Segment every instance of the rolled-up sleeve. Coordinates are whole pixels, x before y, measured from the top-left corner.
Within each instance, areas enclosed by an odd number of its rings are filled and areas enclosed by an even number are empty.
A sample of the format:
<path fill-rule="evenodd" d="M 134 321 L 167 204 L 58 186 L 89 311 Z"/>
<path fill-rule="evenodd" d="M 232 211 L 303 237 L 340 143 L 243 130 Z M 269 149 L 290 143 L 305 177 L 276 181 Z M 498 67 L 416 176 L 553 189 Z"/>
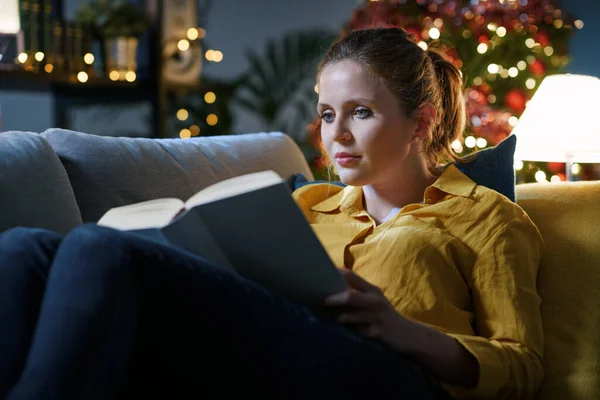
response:
<path fill-rule="evenodd" d="M 497 231 L 480 251 L 473 269 L 472 284 L 472 296 L 475 315 L 474 326 L 477 336 L 450 334 L 459 342 L 478 360 L 480 373 L 476 388 L 466 390 L 449 388 L 453 395 L 458 398 L 495 399 L 533 399 L 544 376 L 542 361 L 543 351 L 543 333 L 540 309 L 540 300 L 536 287 L 537 273 L 543 249 L 543 241 L 539 232 L 533 223 L 524 215 L 512 220 Z"/>

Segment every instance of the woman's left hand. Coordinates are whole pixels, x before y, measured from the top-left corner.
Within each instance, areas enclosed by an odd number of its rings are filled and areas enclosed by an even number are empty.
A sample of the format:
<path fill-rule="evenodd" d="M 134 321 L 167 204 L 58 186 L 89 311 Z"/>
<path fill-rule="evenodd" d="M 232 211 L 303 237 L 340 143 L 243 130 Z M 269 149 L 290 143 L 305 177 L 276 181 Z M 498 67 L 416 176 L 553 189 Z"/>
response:
<path fill-rule="evenodd" d="M 325 300 L 325 306 L 340 309 L 340 313 L 337 319 L 340 323 L 346 324 L 360 333 L 370 338 L 376 339 L 400 350 L 398 340 L 410 327 L 411 322 L 400 315 L 393 307 L 379 288 L 371 284 L 348 269 L 339 269 L 342 275 L 350 286 L 348 290 L 328 296 Z"/>

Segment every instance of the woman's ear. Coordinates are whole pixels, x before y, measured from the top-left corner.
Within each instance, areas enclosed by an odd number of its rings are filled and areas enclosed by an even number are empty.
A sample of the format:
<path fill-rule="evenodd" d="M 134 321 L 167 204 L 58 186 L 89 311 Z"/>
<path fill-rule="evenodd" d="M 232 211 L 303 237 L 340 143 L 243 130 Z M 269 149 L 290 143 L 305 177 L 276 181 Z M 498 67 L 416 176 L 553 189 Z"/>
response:
<path fill-rule="evenodd" d="M 418 112 L 417 119 L 418 124 L 417 126 L 416 133 L 421 140 L 424 140 L 430 136 L 432 129 L 435 125 L 437 121 L 437 111 L 433 105 L 429 103 L 427 103 L 420 108 Z"/>

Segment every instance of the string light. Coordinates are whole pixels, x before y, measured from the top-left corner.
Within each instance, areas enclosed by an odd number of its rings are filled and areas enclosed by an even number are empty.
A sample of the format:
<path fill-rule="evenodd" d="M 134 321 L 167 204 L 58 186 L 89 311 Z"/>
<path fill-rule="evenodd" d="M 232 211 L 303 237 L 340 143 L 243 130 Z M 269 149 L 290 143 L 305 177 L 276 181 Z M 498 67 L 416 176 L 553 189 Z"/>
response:
<path fill-rule="evenodd" d="M 23 64 L 27 61 L 28 57 L 29 56 L 25 53 L 20 53 L 17 58 L 19 62 Z"/>
<path fill-rule="evenodd" d="M 80 71 L 77 75 L 77 79 L 82 83 L 84 83 L 88 81 L 88 76 L 86 72 L 82 71 Z"/>
<path fill-rule="evenodd" d="M 534 78 L 528 78 L 525 84 L 528 89 L 534 89 L 536 85 L 536 82 Z"/>
<path fill-rule="evenodd" d="M 182 39 L 178 42 L 177 46 L 180 51 L 186 51 L 188 50 L 190 46 L 190 42 L 189 41 L 185 39 Z"/>
<path fill-rule="evenodd" d="M 582 20 L 576 20 L 574 23 L 575 27 L 578 29 L 582 29 L 584 26 L 584 24 Z"/>
<path fill-rule="evenodd" d="M 487 69 L 489 73 L 494 74 L 498 73 L 500 69 L 500 68 L 497 64 L 491 63 L 493 64 L 489 64 Z"/>
<path fill-rule="evenodd" d="M 216 97 L 215 93 L 211 92 L 207 92 L 204 97 L 205 102 L 209 104 L 211 104 L 215 102 L 216 101 Z"/>
<path fill-rule="evenodd" d="M 578 175 L 581 173 L 582 169 L 581 165 L 577 163 L 574 163 L 571 167 L 571 171 L 573 175 Z"/>
<path fill-rule="evenodd" d="M 118 81 L 120 77 L 120 73 L 118 71 L 114 70 L 109 73 L 109 79 L 113 81 Z"/>
<path fill-rule="evenodd" d="M 466 147 L 471 148 L 475 147 L 476 145 L 477 140 L 472 136 L 468 136 L 465 138 L 465 142 L 464 142 Z"/>
<path fill-rule="evenodd" d="M 480 54 L 482 54 L 486 53 L 488 49 L 488 45 L 484 43 L 480 43 L 477 48 L 477 52 Z"/>
<path fill-rule="evenodd" d="M 506 28 L 501 26 L 496 30 L 496 34 L 500 37 L 504 37 L 505 36 L 507 32 Z"/>
<path fill-rule="evenodd" d="M 90 53 L 86 53 L 84 56 L 84 62 L 89 65 L 93 64 L 93 63 L 95 59 L 94 55 Z"/>
<path fill-rule="evenodd" d="M 191 133 L 191 136 L 198 136 L 200 132 L 200 127 L 197 125 L 191 125 L 189 129 Z"/>
<path fill-rule="evenodd" d="M 451 146 L 456 153 L 462 153 L 464 149 L 460 141 L 461 140 L 456 140 L 451 143 Z"/>
<path fill-rule="evenodd" d="M 440 32 L 438 28 L 434 27 L 429 30 L 429 35 L 431 38 L 432 39 L 439 39 L 440 35 Z"/>
<path fill-rule="evenodd" d="M 540 170 L 535 173 L 535 179 L 536 181 L 541 183 L 543 182 L 547 182 L 546 173 L 543 171 Z"/>
<path fill-rule="evenodd" d="M 203 38 L 206 36 L 206 32 L 205 29 L 201 28 L 197 28 L 198 34 L 198 38 L 202 39 Z"/>
<path fill-rule="evenodd" d="M 184 139 L 189 139 L 191 136 L 191 132 L 189 129 L 183 128 L 185 129 L 181 129 L 180 134 L 179 133 L 180 138 L 186 140 Z"/>
<path fill-rule="evenodd" d="M 35 59 L 39 62 L 41 62 L 44 58 L 45 56 L 43 52 L 36 52 L 34 56 Z"/>
<path fill-rule="evenodd" d="M 218 121 L 218 117 L 214 114 L 209 114 L 206 119 L 207 124 L 211 126 L 212 126 L 216 125 Z"/>
<path fill-rule="evenodd" d="M 511 116 L 508 120 L 509 125 L 511 125 L 513 127 L 517 125 L 519 120 L 516 116 Z"/>
<path fill-rule="evenodd" d="M 133 71 L 128 71 L 127 73 L 126 71 L 125 77 L 126 81 L 130 82 L 134 82 L 136 79 L 136 73 Z"/>
<path fill-rule="evenodd" d="M 554 52 L 553 48 L 550 46 L 546 46 L 544 49 L 544 53 L 548 56 L 552 56 L 552 55 Z"/>
<path fill-rule="evenodd" d="M 185 109 L 182 109 L 178 110 L 176 115 L 179 120 L 181 121 L 185 121 L 189 116 L 189 114 L 187 110 Z"/>
<path fill-rule="evenodd" d="M 44 68 L 44 70 L 48 73 L 52 73 L 52 72 L 54 68 L 52 64 L 46 64 Z"/>
<path fill-rule="evenodd" d="M 525 70 L 527 66 L 527 63 L 524 61 L 522 60 L 517 63 L 517 68 L 520 70 Z"/>
<path fill-rule="evenodd" d="M 515 77 L 518 75 L 519 71 L 516 67 L 511 67 L 510 69 L 509 67 L 508 74 L 509 76 L 514 78 Z"/>
<path fill-rule="evenodd" d="M 419 41 L 417 44 L 419 47 L 425 51 L 429 48 L 428 47 L 427 43 L 423 41 Z"/>
<path fill-rule="evenodd" d="M 529 38 L 525 40 L 525 45 L 529 48 L 533 48 L 535 45 L 535 40 L 531 38 Z"/>
<path fill-rule="evenodd" d="M 554 20 L 553 24 L 556 29 L 558 29 L 562 28 L 564 24 L 562 20 L 558 19 L 556 20 Z"/>
<path fill-rule="evenodd" d="M 561 182 L 561 180 L 560 176 L 556 175 L 553 175 L 550 180 L 552 183 L 556 183 Z"/>
<path fill-rule="evenodd" d="M 481 137 L 476 139 L 476 144 L 478 148 L 485 148 L 487 145 L 487 140 L 484 138 Z"/>
<path fill-rule="evenodd" d="M 187 34 L 188 39 L 193 41 L 194 40 L 198 39 L 199 35 L 198 29 L 192 27 L 188 29 Z"/>
<path fill-rule="evenodd" d="M 523 161 L 519 160 L 514 160 L 514 162 L 513 166 L 515 170 L 519 171 L 523 169 L 524 165 Z"/>

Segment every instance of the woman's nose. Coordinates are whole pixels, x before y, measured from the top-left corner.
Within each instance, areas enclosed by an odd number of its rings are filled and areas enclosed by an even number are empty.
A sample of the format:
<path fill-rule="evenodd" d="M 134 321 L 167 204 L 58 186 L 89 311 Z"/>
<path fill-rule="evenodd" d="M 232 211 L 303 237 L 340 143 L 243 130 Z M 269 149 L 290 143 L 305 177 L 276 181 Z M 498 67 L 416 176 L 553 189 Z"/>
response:
<path fill-rule="evenodd" d="M 350 131 L 346 125 L 340 121 L 340 122 L 336 121 L 335 123 L 334 130 L 334 140 L 339 142 L 340 141 L 348 141 L 352 139 L 352 135 Z"/>

